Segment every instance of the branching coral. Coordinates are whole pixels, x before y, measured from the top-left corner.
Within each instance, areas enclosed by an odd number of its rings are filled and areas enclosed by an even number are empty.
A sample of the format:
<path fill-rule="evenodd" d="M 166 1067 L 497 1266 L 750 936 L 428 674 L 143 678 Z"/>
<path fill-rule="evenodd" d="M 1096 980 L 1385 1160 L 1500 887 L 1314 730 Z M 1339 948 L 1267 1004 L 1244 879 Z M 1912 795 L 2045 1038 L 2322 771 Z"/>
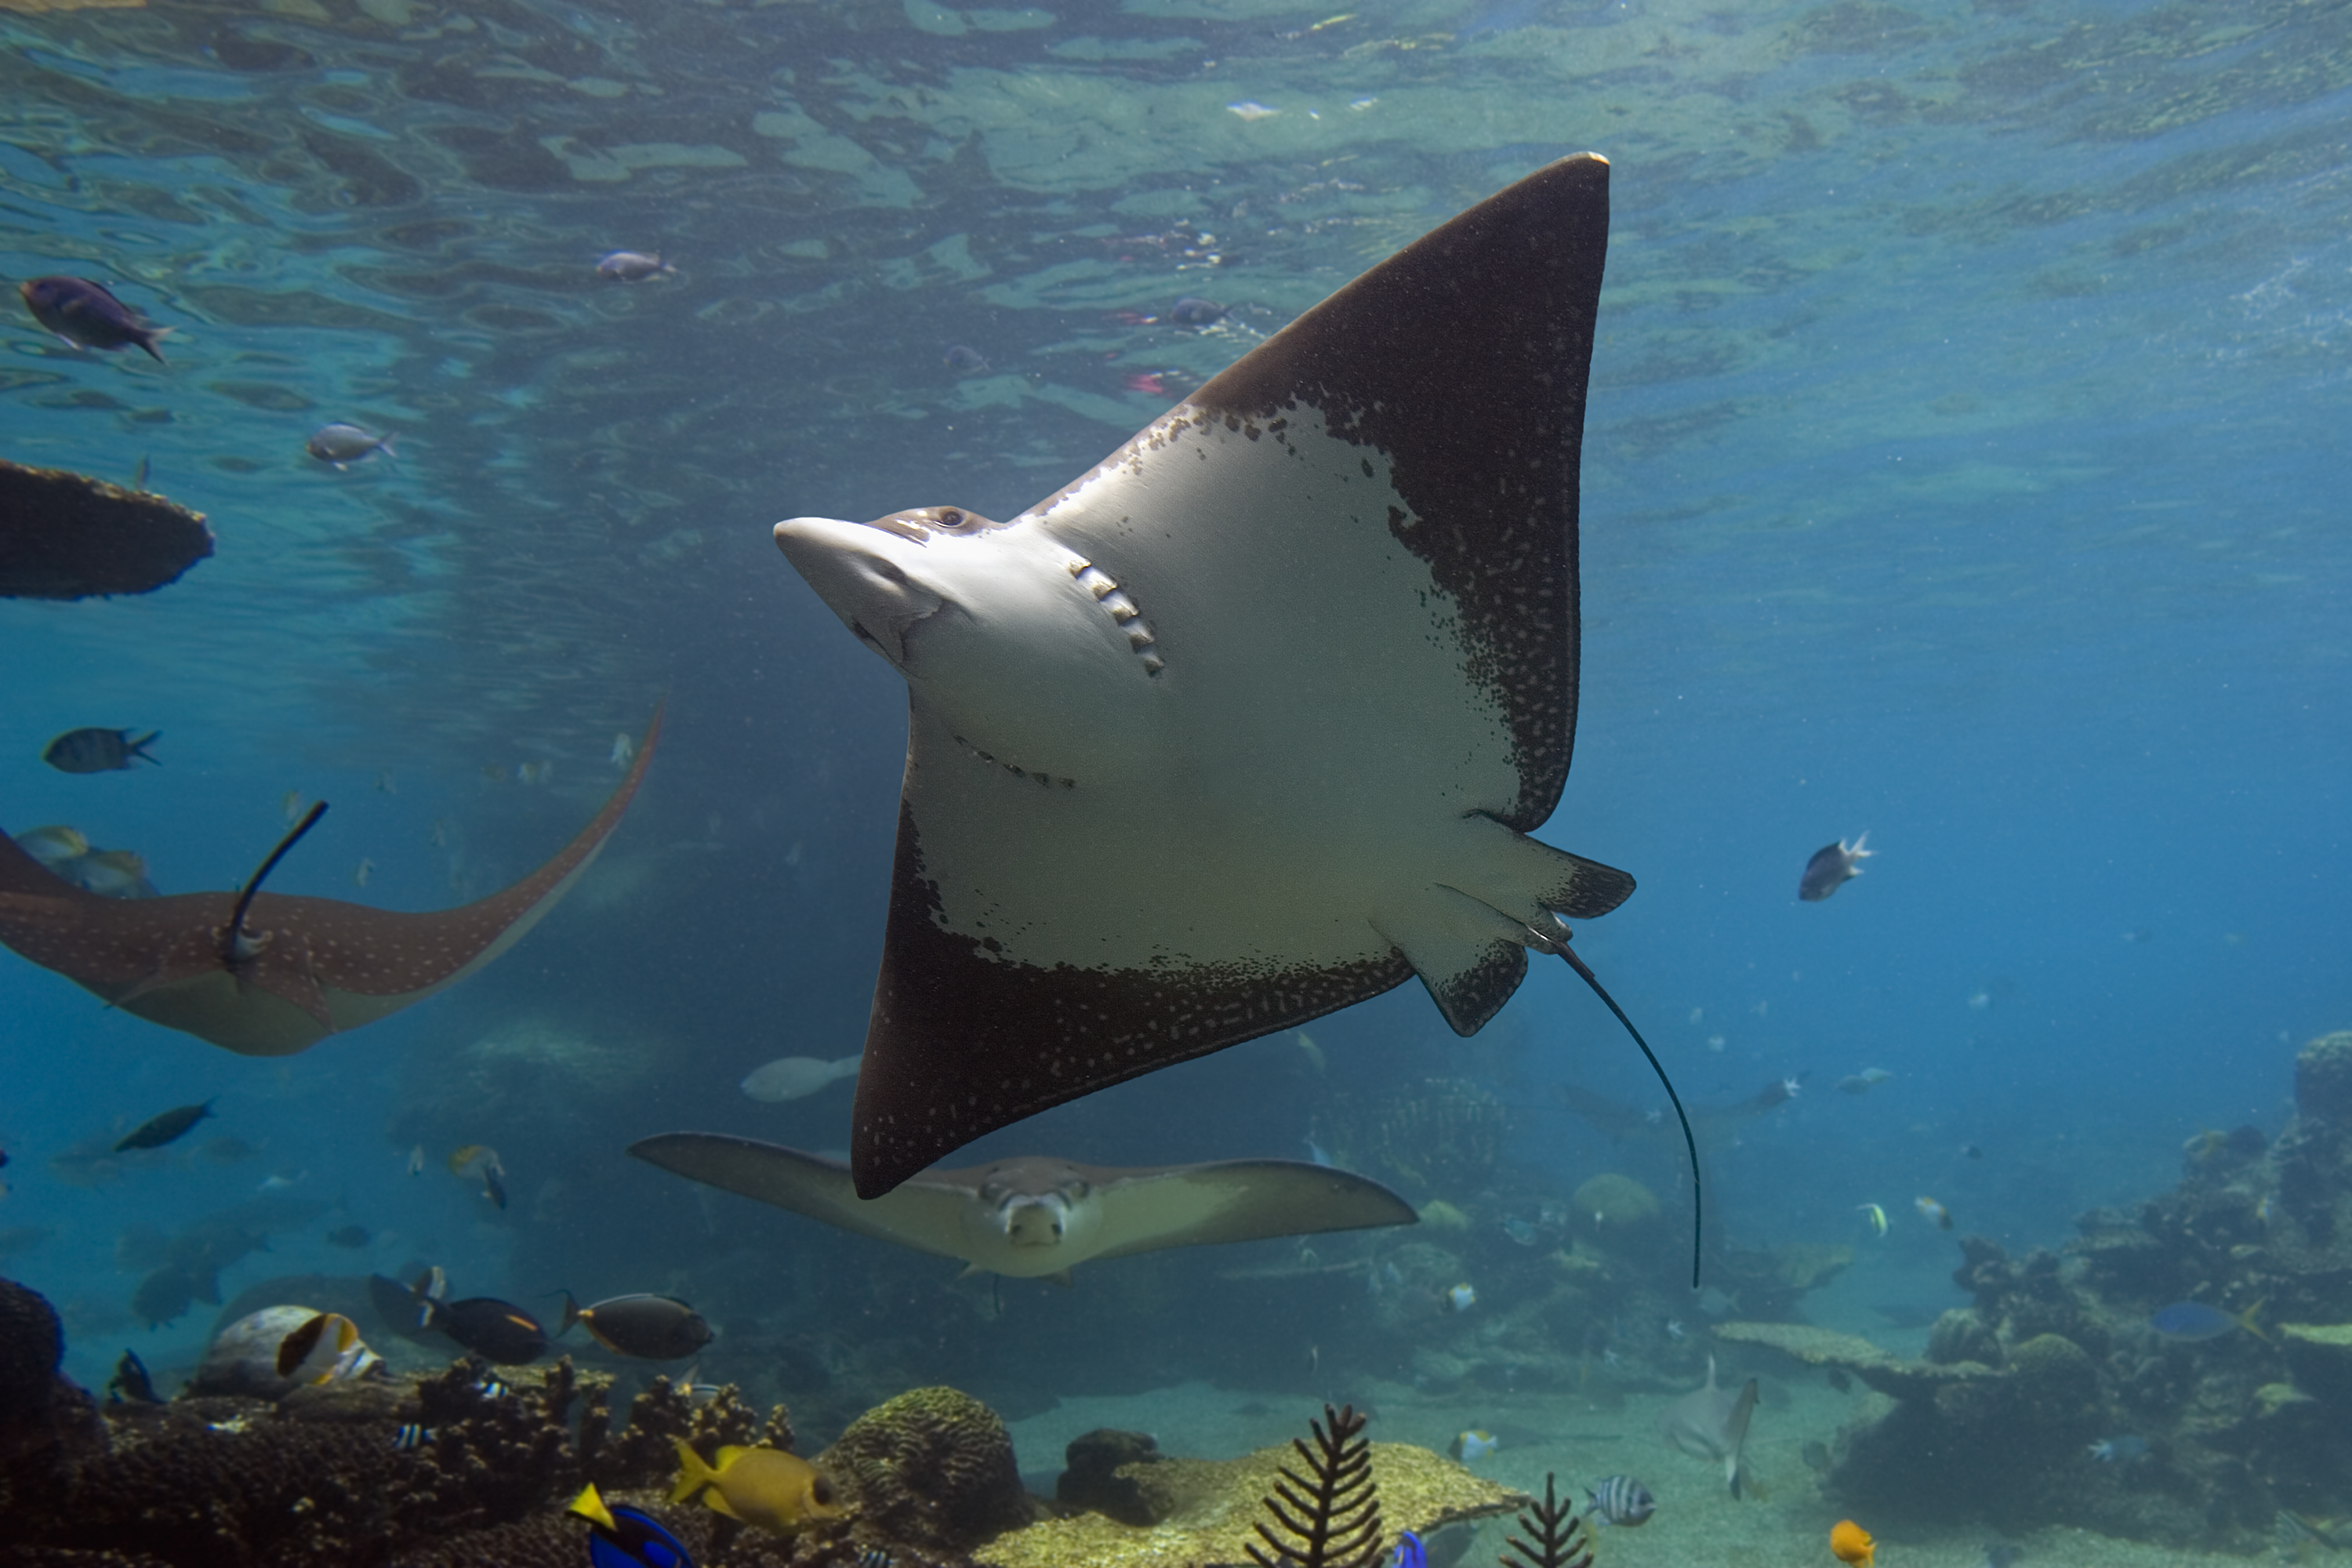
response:
<path fill-rule="evenodd" d="M 1507 1539 L 1507 1546 L 1523 1561 L 1516 1564 L 1508 1554 L 1499 1559 L 1506 1568 L 1590 1568 L 1593 1559 L 1589 1542 L 1584 1540 L 1572 1497 L 1564 1504 L 1557 1498 L 1555 1476 L 1548 1471 L 1544 1499 L 1518 1515 L 1517 1523 L 1534 1540 L 1532 1543 L 1515 1535 Z"/>
<path fill-rule="evenodd" d="M 1260 1568 L 1370 1568 L 1381 1556 L 1382 1535 L 1378 1493 L 1370 1473 L 1370 1444 L 1361 1436 L 1368 1419 L 1347 1405 L 1336 1410 L 1326 1405 L 1323 1420 L 1311 1423 L 1315 1447 L 1297 1438 L 1292 1444 L 1312 1479 L 1284 1467 L 1265 1505 L 1281 1531 L 1260 1521 L 1255 1529 L 1273 1556 L 1253 1542 L 1247 1552 Z"/>

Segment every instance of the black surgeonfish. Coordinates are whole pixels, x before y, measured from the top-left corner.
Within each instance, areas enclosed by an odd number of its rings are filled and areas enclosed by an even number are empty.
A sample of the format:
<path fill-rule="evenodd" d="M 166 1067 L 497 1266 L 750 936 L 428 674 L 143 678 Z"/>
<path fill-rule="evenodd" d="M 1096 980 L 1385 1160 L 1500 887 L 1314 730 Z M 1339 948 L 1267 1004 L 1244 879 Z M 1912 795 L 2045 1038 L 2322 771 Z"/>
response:
<path fill-rule="evenodd" d="M 575 1323 L 584 1323 L 593 1339 L 616 1353 L 651 1360 L 679 1360 L 697 1352 L 715 1337 L 706 1320 L 688 1303 L 660 1295 L 637 1294 L 616 1297 L 583 1308 L 566 1290 L 561 1335 Z"/>
<path fill-rule="evenodd" d="M 61 772 L 82 773 L 129 770 L 136 761 L 159 762 L 143 749 L 160 738 L 160 730 L 137 737 L 134 731 L 88 727 L 64 732 L 52 740 L 43 752 L 43 760 Z"/>
<path fill-rule="evenodd" d="M 111 1146 L 114 1152 L 157 1148 L 169 1144 L 184 1135 L 201 1121 L 214 1116 L 211 1107 L 215 1100 L 209 1100 L 200 1104 L 177 1107 L 152 1118 Z"/>
<path fill-rule="evenodd" d="M 441 1284 L 440 1271 L 428 1271 L 413 1289 L 420 1326 L 438 1331 L 466 1349 L 499 1365 L 528 1364 L 542 1357 L 551 1346 L 543 1326 L 524 1309 L 494 1298 L 471 1298 L 446 1302 L 434 1292 Z"/>

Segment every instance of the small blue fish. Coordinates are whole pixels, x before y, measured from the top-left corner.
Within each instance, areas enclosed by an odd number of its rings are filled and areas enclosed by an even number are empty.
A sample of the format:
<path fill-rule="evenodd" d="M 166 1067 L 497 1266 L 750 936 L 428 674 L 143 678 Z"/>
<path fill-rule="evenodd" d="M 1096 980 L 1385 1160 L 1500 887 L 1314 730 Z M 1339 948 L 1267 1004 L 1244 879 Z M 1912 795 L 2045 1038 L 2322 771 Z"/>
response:
<path fill-rule="evenodd" d="M 658 1521 L 643 1511 L 627 1506 L 607 1505 L 591 1483 L 566 1510 L 590 1522 L 589 1562 L 593 1568 L 694 1568 L 694 1561 L 683 1544 Z"/>
<path fill-rule="evenodd" d="M 1227 308 L 1213 301 L 1195 297 L 1184 297 L 1176 300 L 1168 312 L 1167 320 L 1175 324 L 1191 327 L 1206 327 L 1221 320 L 1229 312 Z"/>
<path fill-rule="evenodd" d="M 950 344 L 944 353 L 942 363 L 947 367 L 960 374 L 985 373 L 990 369 L 988 363 L 976 350 L 961 343 Z"/>
<path fill-rule="evenodd" d="M 165 363 L 155 343 L 173 329 L 146 326 L 100 282 L 60 275 L 32 279 L 20 285 L 20 294 L 37 322 L 73 347 L 111 352 L 136 345 L 159 363 Z"/>
<path fill-rule="evenodd" d="M 1387 1568 L 1427 1568 L 1426 1552 L 1423 1542 L 1413 1532 L 1406 1531 L 1402 1533 L 1388 1562 Z"/>
<path fill-rule="evenodd" d="M 2150 1328 L 2168 1338 L 2192 1342 L 2218 1339 L 2241 1328 L 2267 1342 L 2267 1337 L 2253 1321 L 2263 1303 L 2258 1300 L 2242 1312 L 2234 1315 L 2205 1303 L 2190 1301 L 2177 1302 L 2159 1309 L 2149 1320 Z"/>
<path fill-rule="evenodd" d="M 161 737 L 158 730 L 134 738 L 134 731 L 89 727 L 70 731 L 55 737 L 44 750 L 43 760 L 58 771 L 78 773 L 128 770 L 139 760 L 160 765 L 160 761 L 144 750 Z"/>
<path fill-rule="evenodd" d="M 2146 1455 L 2150 1447 L 2146 1439 L 2137 1436 L 2121 1436 L 2095 1442 L 2088 1446 L 2088 1457 L 2100 1462 L 2126 1464 Z"/>

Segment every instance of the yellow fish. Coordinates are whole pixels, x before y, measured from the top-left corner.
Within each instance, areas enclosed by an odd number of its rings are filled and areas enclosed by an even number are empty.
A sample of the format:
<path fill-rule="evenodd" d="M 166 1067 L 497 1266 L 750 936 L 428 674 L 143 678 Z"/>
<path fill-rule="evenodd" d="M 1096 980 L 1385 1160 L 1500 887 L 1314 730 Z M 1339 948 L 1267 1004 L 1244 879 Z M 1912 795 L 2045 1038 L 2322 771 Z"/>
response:
<path fill-rule="evenodd" d="M 683 1503 L 701 1489 L 706 1505 L 726 1516 L 778 1534 L 791 1534 L 810 1522 L 839 1518 L 841 1514 L 830 1479 L 799 1457 L 769 1447 L 722 1447 L 714 1466 L 706 1462 L 688 1442 L 679 1438 L 675 1442 L 681 1469 L 669 1500 Z"/>
<path fill-rule="evenodd" d="M 1857 1206 L 1860 1211 L 1867 1215 L 1874 1237 L 1884 1238 L 1889 1232 L 1889 1222 L 1884 1208 L 1876 1203 L 1867 1203 Z"/>

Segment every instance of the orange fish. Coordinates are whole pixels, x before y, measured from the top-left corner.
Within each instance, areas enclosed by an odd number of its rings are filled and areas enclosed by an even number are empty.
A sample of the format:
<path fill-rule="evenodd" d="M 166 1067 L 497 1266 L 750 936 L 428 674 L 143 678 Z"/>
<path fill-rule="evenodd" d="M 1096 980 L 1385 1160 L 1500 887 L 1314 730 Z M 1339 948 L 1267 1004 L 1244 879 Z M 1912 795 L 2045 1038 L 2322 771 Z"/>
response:
<path fill-rule="evenodd" d="M 1858 1524 L 1849 1520 L 1841 1521 L 1832 1528 L 1830 1536 L 1831 1551 L 1840 1561 L 1855 1568 L 1872 1568 L 1874 1552 L 1874 1539 Z"/>

